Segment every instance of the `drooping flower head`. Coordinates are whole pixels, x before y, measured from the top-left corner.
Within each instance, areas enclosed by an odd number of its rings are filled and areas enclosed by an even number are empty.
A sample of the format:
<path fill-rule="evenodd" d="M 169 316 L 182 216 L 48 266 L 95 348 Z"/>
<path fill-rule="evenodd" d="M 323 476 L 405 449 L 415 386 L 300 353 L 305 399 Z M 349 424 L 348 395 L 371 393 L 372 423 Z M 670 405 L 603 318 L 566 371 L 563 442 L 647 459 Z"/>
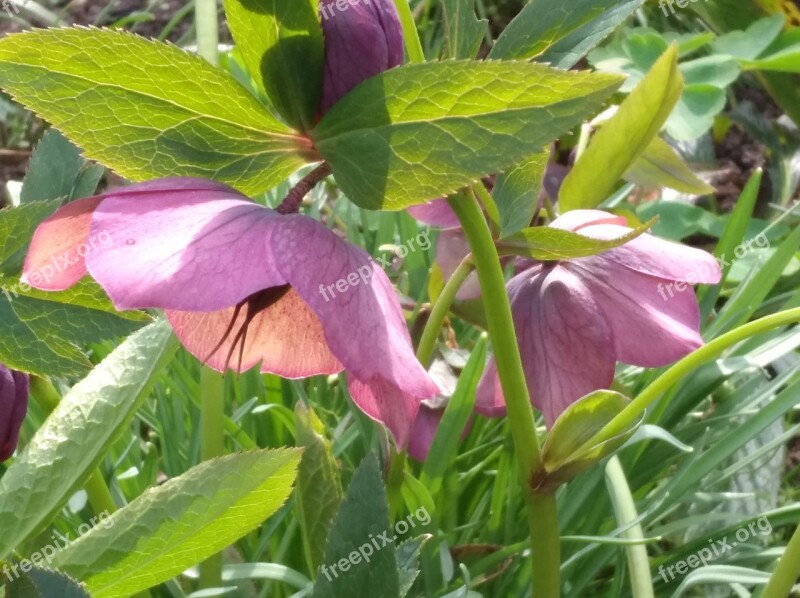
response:
<path fill-rule="evenodd" d="M 23 279 L 44 290 L 63 290 L 77 283 L 88 271 L 119 309 L 163 308 L 179 339 L 193 355 L 219 371 L 230 368 L 241 372 L 261 363 L 261 370 L 290 379 L 349 371 L 349 389 L 355 403 L 369 416 L 385 424 L 403 447 L 421 400 L 435 396 L 438 390 L 414 356 L 406 323 L 392 285 L 385 273 L 363 250 L 344 241 L 319 222 L 299 214 L 284 215 L 252 202 L 227 186 L 201 179 L 173 178 L 139 184 L 68 204 L 38 227 L 24 265 Z M 47 279 L 33 275 L 56 261 L 70 265 Z M 78 251 L 94 238 L 104 238 L 103 245 L 83 256 Z"/>
<path fill-rule="evenodd" d="M 353 88 L 365 80 L 404 62 L 404 44 L 402 26 L 393 0 L 320 0 L 320 14 L 324 38 L 325 58 L 322 100 L 323 114 Z"/>
<path fill-rule="evenodd" d="M 659 367 L 672 363 L 701 346 L 699 307 L 690 285 L 700 283 L 714 284 L 720 281 L 721 271 L 715 258 L 706 252 L 644 234 L 622 246 L 594 256 L 556 262 L 538 263 L 516 275 L 507 286 L 526 377 L 534 405 L 542 412 L 549 428 L 568 406 L 593 391 L 609 387 L 613 380 L 616 362 L 647 367 Z M 597 210 L 574 210 L 556 219 L 550 226 L 576 232 L 591 238 L 610 240 L 630 232 L 623 218 Z M 495 364 L 492 359 L 478 389 L 476 409 L 486 416 L 500 416 L 506 411 Z"/>
<path fill-rule="evenodd" d="M 16 449 L 22 424 L 27 412 L 29 393 L 29 375 L 12 370 L 0 363 L 0 462 L 7 460 L 12 456 Z"/>

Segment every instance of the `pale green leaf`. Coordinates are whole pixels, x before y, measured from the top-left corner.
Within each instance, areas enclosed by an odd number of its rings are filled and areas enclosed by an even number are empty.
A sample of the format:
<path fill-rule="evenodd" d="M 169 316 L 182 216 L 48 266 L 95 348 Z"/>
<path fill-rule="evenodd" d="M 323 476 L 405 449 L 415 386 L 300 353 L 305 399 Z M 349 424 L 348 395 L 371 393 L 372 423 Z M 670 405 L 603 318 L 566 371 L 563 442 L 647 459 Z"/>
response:
<path fill-rule="evenodd" d="M 492 194 L 499 213 L 499 220 L 500 236 L 505 237 L 515 233 L 530 225 L 538 202 L 549 157 L 549 150 L 545 150 L 534 155 L 530 158 L 498 175 Z"/>
<path fill-rule="evenodd" d="M 675 151 L 663 140 L 659 137 L 655 137 L 645 151 L 630 167 L 623 176 L 624 179 L 643 187 L 653 188 L 666 187 L 685 193 L 699 195 L 710 194 L 714 192 L 714 188 L 699 178 Z"/>
<path fill-rule="evenodd" d="M 167 322 L 160 321 L 135 333 L 124 342 L 67 394 L 0 480 L 0 553 L 0 559 L 42 527 L 70 496 L 81 486 L 122 430 L 126 428 L 148 393 L 155 376 L 171 358 L 178 345 Z"/>
<path fill-rule="evenodd" d="M 125 507 L 114 513 L 109 525 L 97 526 L 55 557 L 53 565 L 86 584 L 93 598 L 124 598 L 165 581 L 232 544 L 257 527 L 283 505 L 291 492 L 301 451 L 293 449 L 251 451 L 229 455 L 197 465 L 184 474 L 148 491 Z"/>
<path fill-rule="evenodd" d="M 588 147 L 565 179 L 559 194 L 559 205 L 562 212 L 582 208 L 593 208 L 607 198 L 623 175 L 644 152 L 659 132 L 681 96 L 683 85 L 677 62 L 677 45 L 672 45 L 659 59 L 645 77 L 629 95 L 612 118 L 595 134 Z"/>
<path fill-rule="evenodd" d="M 23 104 L 60 129 L 71 140 L 81 146 L 87 155 L 134 181 L 170 176 L 193 176 L 213 179 L 230 184 L 245 193 L 256 193 L 272 187 L 304 163 L 299 153 L 309 145 L 271 115 L 227 73 L 214 67 L 201 58 L 164 43 L 149 40 L 119 31 L 85 28 L 33 30 L 0 39 L 0 86 Z"/>
<path fill-rule="evenodd" d="M 597 110 L 603 101 L 619 86 L 621 79 L 612 75 L 565 72 L 534 64 L 490 61 L 484 62 L 450 61 L 400 66 L 365 81 L 346 96 L 327 113 L 313 134 L 316 147 L 330 164 L 337 182 L 346 195 L 362 208 L 397 210 L 436 197 L 449 194 L 487 174 L 501 171 L 539 151 L 545 145 Z"/>
<path fill-rule="evenodd" d="M 481 43 L 487 33 L 487 21 L 477 19 L 475 12 L 475 0 L 441 0 L 442 9 L 444 16 L 448 58 L 474 58 L 480 49 Z"/>
<path fill-rule="evenodd" d="M 598 44 L 644 3 L 644 0 L 574 0 L 568 3 L 561 0 L 537 0 L 527 4 L 504 30 L 497 40 L 489 58 L 514 59 L 536 59 L 567 70 L 575 65 L 583 56 Z"/>

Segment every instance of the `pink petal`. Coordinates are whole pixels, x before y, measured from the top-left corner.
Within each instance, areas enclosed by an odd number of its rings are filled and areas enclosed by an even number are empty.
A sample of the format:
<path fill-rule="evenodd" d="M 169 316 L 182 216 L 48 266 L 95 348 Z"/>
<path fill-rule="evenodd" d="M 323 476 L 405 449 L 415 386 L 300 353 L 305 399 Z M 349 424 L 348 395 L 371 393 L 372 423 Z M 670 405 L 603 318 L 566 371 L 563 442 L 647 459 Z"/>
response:
<path fill-rule="evenodd" d="M 408 451 L 409 455 L 420 462 L 424 462 L 431 447 L 443 415 L 444 409 L 433 409 L 422 403 L 412 427 L 408 444 Z"/>
<path fill-rule="evenodd" d="M 399 449 L 407 447 L 412 426 L 421 403 L 418 398 L 405 392 L 385 379 L 378 376 L 366 382 L 352 376 L 348 379 L 348 389 L 355 404 L 370 418 L 385 425 L 392 434 Z"/>
<path fill-rule="evenodd" d="M 103 198 L 99 197 L 91 197 L 72 202 L 57 211 L 39 225 L 34 234 L 25 260 L 21 280 L 38 289 L 49 291 L 60 291 L 70 288 L 86 275 L 85 248 L 93 246 L 88 239 L 92 214 Z M 96 244 L 101 246 L 102 236 Z"/>
<path fill-rule="evenodd" d="M 190 311 L 214 311 L 233 306 L 261 289 L 286 284 L 275 268 L 269 237 L 274 224 L 281 218 L 278 214 L 247 200 L 235 191 L 203 180 L 204 187 L 154 191 L 148 190 L 148 184 L 126 188 L 124 193 L 108 195 L 95 211 L 90 234 L 109 238 L 110 247 L 87 255 L 87 265 L 90 273 L 105 289 L 118 309 L 157 308 Z"/>
<path fill-rule="evenodd" d="M 622 246 L 603 253 L 602 257 L 627 268 L 641 273 L 673 281 L 683 281 L 693 284 L 703 283 L 716 284 L 721 280 L 721 270 L 717 261 L 712 255 L 705 251 L 669 241 L 664 240 L 649 234 L 643 234 Z M 628 227 L 611 224 L 586 226 L 578 232 L 589 237 L 599 239 L 614 239 L 624 235 L 632 230 Z"/>
<path fill-rule="evenodd" d="M 241 342 L 235 337 L 248 317 L 246 308 L 241 309 L 230 332 L 230 324 L 234 314 L 234 307 L 207 313 L 198 312 L 166 311 L 167 316 L 182 344 L 197 358 L 218 371 L 225 371 L 228 367 L 242 373 L 260 363 L 262 372 L 273 373 L 285 378 L 294 379 L 323 374 L 333 374 L 343 370 L 342 366 L 330 351 L 325 341 L 320 321 L 293 289 L 289 289 L 270 306 L 257 314 L 248 325 L 240 364 L 240 352 Z M 226 341 L 219 345 L 224 336 Z"/>
<path fill-rule="evenodd" d="M 437 240 L 436 262 L 441 271 L 445 283 L 450 278 L 466 256 L 471 252 L 463 232 L 459 229 L 442 231 Z M 477 273 L 472 272 L 464 282 L 456 295 L 456 300 L 465 301 L 480 298 L 481 294 Z"/>
<path fill-rule="evenodd" d="M 587 226 L 602 224 L 615 224 L 624 226 L 626 222 L 625 218 L 606 212 L 600 210 L 582 209 L 567 212 L 561 215 L 552 222 L 549 226 L 560 229 L 576 232 Z"/>
<path fill-rule="evenodd" d="M 704 344 L 699 334 L 700 316 L 695 296 L 691 287 L 684 285 L 682 293 L 674 287 L 677 283 L 640 273 L 610 259 L 604 254 L 570 262 L 566 267 L 580 276 L 605 314 L 613 332 L 614 340 L 614 350 L 619 360 L 625 363 L 647 367 L 659 367 L 673 362 Z"/>
<path fill-rule="evenodd" d="M 437 395 L 437 388 L 414 355 L 405 319 L 392 284 L 381 268 L 362 249 L 344 241 L 320 223 L 304 215 L 284 216 L 272 239 L 280 272 L 319 317 L 322 323 L 329 346 L 348 371 L 364 382 L 378 376 L 414 395 L 427 398 Z"/>
<path fill-rule="evenodd" d="M 522 273 L 509 283 L 509 293 L 526 377 L 534 405 L 542 411 L 548 428 L 564 410 L 578 399 L 593 391 L 608 387 L 613 382 L 616 357 L 613 349 L 614 338 L 602 310 L 579 278 L 560 265 L 531 276 L 529 271 Z"/>
<path fill-rule="evenodd" d="M 407 209 L 408 213 L 415 219 L 430 226 L 441 228 L 460 228 L 460 222 L 450 206 L 446 198 L 439 198 L 425 203 L 412 206 Z"/>
<path fill-rule="evenodd" d="M 483 374 L 478 386 L 476 394 L 476 403 L 475 408 L 478 413 L 486 417 L 503 417 L 506 413 L 506 408 L 502 390 L 500 383 L 494 356 L 492 355 Z"/>

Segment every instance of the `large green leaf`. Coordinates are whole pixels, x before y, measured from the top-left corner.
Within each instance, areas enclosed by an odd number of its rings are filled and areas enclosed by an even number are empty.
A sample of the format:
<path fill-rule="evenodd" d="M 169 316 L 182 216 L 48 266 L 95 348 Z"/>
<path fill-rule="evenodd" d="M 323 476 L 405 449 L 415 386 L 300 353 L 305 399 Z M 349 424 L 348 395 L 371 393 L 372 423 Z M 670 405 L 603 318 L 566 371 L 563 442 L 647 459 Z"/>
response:
<path fill-rule="evenodd" d="M 390 70 L 359 85 L 327 113 L 313 134 L 316 147 L 329 163 L 339 185 L 352 201 L 365 208 L 397 210 L 436 197 L 449 194 L 484 175 L 500 171 L 527 158 L 596 110 L 621 83 L 621 79 L 612 75 L 565 72 L 534 64 L 490 61 L 484 62 L 451 61 L 407 65 Z"/>
<path fill-rule="evenodd" d="M 332 451 L 332 447 L 325 435 L 325 428 L 312 409 L 305 407 L 302 401 L 298 401 L 295 410 L 296 439 L 298 445 L 304 449 L 298 472 L 297 487 L 297 505 L 307 558 L 311 570 L 315 571 L 323 562 L 329 528 L 342 500 L 342 490 L 338 465 Z"/>
<path fill-rule="evenodd" d="M 49 129 L 36 147 L 31 158 L 20 195 L 21 204 L 38 200 L 61 199 L 69 201 L 92 195 L 95 191 L 104 170 L 101 166 L 91 164 L 82 157 L 79 150 L 56 130 Z"/>
<path fill-rule="evenodd" d="M 41 221 L 55 211 L 59 205 L 60 201 L 38 201 L 28 203 L 15 208 L 7 208 L 0 210 L 0 269 L 7 271 L 19 266 L 20 260 L 19 252 L 27 247 L 35 229 Z"/>
<path fill-rule="evenodd" d="M 444 14 L 447 49 L 447 56 L 451 58 L 471 58 L 475 57 L 487 32 L 487 20 L 478 20 L 475 14 L 475 0 L 441 0 L 442 9 Z"/>
<path fill-rule="evenodd" d="M 160 321 L 132 335 L 68 393 L 0 480 L 0 527 L 3 531 L 0 541 L 0 558 L 4 557 L 31 534 L 41 528 L 77 488 L 81 486 L 120 432 L 128 425 L 149 391 L 154 377 L 173 355 L 177 345 L 167 321 Z"/>
<path fill-rule="evenodd" d="M 124 598 L 165 581 L 232 544 L 257 527 L 283 504 L 291 492 L 301 451 L 292 449 L 245 451 L 202 463 L 184 474 L 148 491 L 125 507 L 114 513 L 109 525 L 97 526 L 55 557 L 53 565 L 85 583 L 93 598 Z"/>
<path fill-rule="evenodd" d="M 580 208 L 593 208 L 606 199 L 625 172 L 643 155 L 666 121 L 681 96 L 683 84 L 677 61 L 677 45 L 672 45 L 658 60 L 645 77 L 620 106 L 617 112 L 594 136 L 589 146 L 566 177 L 559 193 L 559 204 L 563 212 Z"/>
<path fill-rule="evenodd" d="M 569 69 L 608 35 L 639 7 L 643 4 L 645 0 L 577 0 L 567 3 L 562 0 L 536 0 L 527 4 L 505 29 L 496 42 L 489 58 L 514 59 L 530 59 L 535 57 L 541 62 L 546 62 L 560 68 Z"/>
<path fill-rule="evenodd" d="M 390 524 L 386 495 L 377 460 L 371 453 L 362 462 L 353 477 L 330 533 L 325 555 L 325 563 L 318 572 L 313 595 L 314 598 L 348 598 L 366 596 L 373 598 L 399 598 L 399 578 L 396 557 L 396 538 Z"/>
<path fill-rule="evenodd" d="M 323 40 L 318 11 L 318 0 L 225 0 L 225 11 L 229 28 L 247 68 L 255 78 L 258 86 L 287 122 L 298 129 L 310 129 L 320 104 L 323 72 Z"/>
<path fill-rule="evenodd" d="M 272 116 L 227 73 L 176 47 L 118 31 L 77 28 L 37 30 L 9 36 L 0 41 L 0 86 L 22 103 L 56 126 L 85 150 L 87 156 L 100 162 L 135 182 L 165 176 L 193 176 L 211 178 L 233 185 L 245 193 L 257 193 L 273 186 L 304 163 L 299 153 L 308 144 Z"/>

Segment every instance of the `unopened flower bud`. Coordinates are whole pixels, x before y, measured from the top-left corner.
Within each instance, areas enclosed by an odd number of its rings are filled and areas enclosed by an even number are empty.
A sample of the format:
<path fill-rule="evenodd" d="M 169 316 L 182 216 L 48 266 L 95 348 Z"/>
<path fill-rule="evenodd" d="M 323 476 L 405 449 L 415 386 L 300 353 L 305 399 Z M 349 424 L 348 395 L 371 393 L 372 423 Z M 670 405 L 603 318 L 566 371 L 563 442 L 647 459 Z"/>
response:
<path fill-rule="evenodd" d="M 325 65 L 322 100 L 322 113 L 326 111 L 359 83 L 404 62 L 404 44 L 402 26 L 393 0 L 320 0 L 320 14 L 325 43 Z"/>

